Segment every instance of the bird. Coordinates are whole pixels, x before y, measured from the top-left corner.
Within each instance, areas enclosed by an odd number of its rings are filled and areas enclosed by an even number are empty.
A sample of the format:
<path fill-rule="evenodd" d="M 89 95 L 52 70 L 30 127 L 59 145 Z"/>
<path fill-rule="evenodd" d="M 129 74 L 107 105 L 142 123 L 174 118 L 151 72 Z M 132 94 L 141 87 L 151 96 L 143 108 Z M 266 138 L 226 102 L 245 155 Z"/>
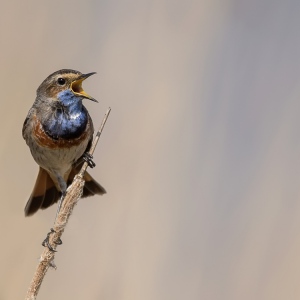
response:
<path fill-rule="evenodd" d="M 67 188 L 81 168 L 82 165 L 86 160 L 91 167 L 95 165 L 91 157 L 88 153 L 92 143 L 94 129 L 92 120 L 87 110 L 82 102 L 86 99 L 96 102 L 98 101 L 86 93 L 82 87 L 82 82 L 89 77 L 95 74 L 95 72 L 85 74 L 71 69 L 62 69 L 51 74 L 41 83 L 36 92 L 36 98 L 23 124 L 22 135 L 24 139 L 29 147 L 32 157 L 39 166 L 39 170 L 33 190 L 28 200 L 24 210 L 26 216 L 31 216 L 40 209 L 45 209 L 62 199 L 66 193 Z M 86 171 L 84 177 L 85 182 L 82 197 L 105 194 L 106 190 Z"/>

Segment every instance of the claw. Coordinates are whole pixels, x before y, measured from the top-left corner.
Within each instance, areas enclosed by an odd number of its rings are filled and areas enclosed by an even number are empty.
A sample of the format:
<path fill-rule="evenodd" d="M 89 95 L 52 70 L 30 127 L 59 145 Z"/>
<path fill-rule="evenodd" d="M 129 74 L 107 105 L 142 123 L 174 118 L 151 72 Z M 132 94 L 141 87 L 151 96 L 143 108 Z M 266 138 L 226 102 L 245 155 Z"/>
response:
<path fill-rule="evenodd" d="M 53 228 L 51 228 L 49 233 L 47 235 L 45 239 L 42 243 L 42 246 L 47 247 L 50 251 L 54 252 L 58 252 L 50 245 L 49 240 L 49 238 L 52 233 L 56 233 Z M 52 242 L 57 245 L 61 245 L 62 244 L 62 240 L 59 238 L 55 241 Z"/>
<path fill-rule="evenodd" d="M 53 242 L 57 245 L 61 245 L 62 244 L 62 240 L 59 238 L 55 241 Z"/>
<path fill-rule="evenodd" d="M 96 165 L 92 159 L 93 159 L 93 156 L 87 152 L 86 151 L 83 155 L 83 160 L 87 162 L 90 168 L 94 168 Z"/>

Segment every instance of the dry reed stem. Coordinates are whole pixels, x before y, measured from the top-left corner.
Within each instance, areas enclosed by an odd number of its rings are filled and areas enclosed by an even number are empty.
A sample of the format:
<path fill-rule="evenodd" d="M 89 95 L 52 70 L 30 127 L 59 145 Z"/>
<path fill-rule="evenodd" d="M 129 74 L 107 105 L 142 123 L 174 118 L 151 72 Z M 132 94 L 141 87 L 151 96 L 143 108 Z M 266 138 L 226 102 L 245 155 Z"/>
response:
<path fill-rule="evenodd" d="M 53 249 L 56 249 L 57 245 L 53 242 L 59 240 L 63 233 L 74 208 L 80 198 L 81 197 L 84 185 L 84 181 L 83 176 L 88 166 L 88 162 L 85 162 L 82 167 L 79 173 L 75 177 L 72 183 L 68 188 L 59 213 L 55 221 L 53 228 L 55 232 L 50 235 L 49 242 Z M 27 294 L 25 300 L 32 300 L 36 299 L 40 287 L 46 274 L 50 266 L 56 269 L 54 262 L 55 252 L 50 251 L 46 246 L 41 256 L 39 262 L 32 280 L 28 289 Z M 107 119 L 112 108 L 108 108 L 101 125 L 93 141 L 91 148 L 89 152 L 92 155 L 95 149 Z"/>

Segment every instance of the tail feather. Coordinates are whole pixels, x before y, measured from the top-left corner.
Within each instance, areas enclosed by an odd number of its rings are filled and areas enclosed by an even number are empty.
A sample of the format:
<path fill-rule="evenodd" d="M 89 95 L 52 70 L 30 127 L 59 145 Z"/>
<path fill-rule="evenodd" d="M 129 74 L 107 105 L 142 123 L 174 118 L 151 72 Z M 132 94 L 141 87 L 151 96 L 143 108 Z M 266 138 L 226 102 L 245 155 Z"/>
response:
<path fill-rule="evenodd" d="M 85 185 L 84 185 L 82 197 L 83 198 L 95 195 L 102 195 L 106 193 L 106 191 L 90 174 L 86 171 L 84 174 Z M 82 164 L 81 164 L 78 166 L 73 168 L 69 176 L 68 182 L 68 186 L 72 182 L 76 174 L 78 174 L 82 166 Z"/>
<path fill-rule="evenodd" d="M 55 203 L 59 200 L 61 196 L 61 192 L 58 191 L 53 181 L 47 171 L 40 167 L 35 186 L 31 195 L 25 207 L 25 216 L 30 216 L 37 212 L 40 209 L 45 209 L 49 207 Z M 106 193 L 105 189 L 101 185 L 95 181 L 91 175 L 86 171 L 84 175 L 85 184 L 83 190 L 82 198 L 92 196 L 97 194 L 102 195 Z M 69 176 L 67 184 L 69 185 L 73 180 L 75 175 L 79 172 L 81 166 L 76 166 L 78 167 L 73 168 Z"/>
<path fill-rule="evenodd" d="M 25 216 L 29 216 L 34 214 L 36 212 L 41 208 L 43 209 L 48 207 L 53 204 L 55 201 L 52 197 L 48 197 L 51 195 L 51 191 L 54 189 L 57 191 L 52 180 L 47 172 L 47 171 L 40 167 L 39 171 L 33 191 L 25 207 Z M 57 197 L 56 202 L 58 199 Z M 50 203 L 51 200 L 51 204 Z"/>
<path fill-rule="evenodd" d="M 85 180 L 85 184 L 84 186 L 82 198 L 89 197 L 87 196 L 92 196 L 98 194 L 98 195 L 102 195 L 106 193 L 106 190 L 97 182 L 92 178 L 88 172 L 85 172 L 84 178 Z"/>
<path fill-rule="evenodd" d="M 40 208 L 42 203 L 43 203 L 44 195 L 40 196 L 34 196 L 36 197 L 30 196 L 30 197 L 26 205 L 24 210 L 25 212 L 25 217 L 30 216 L 37 212 Z"/>
<path fill-rule="evenodd" d="M 61 194 L 54 186 L 49 189 L 46 190 L 45 193 L 44 199 L 42 205 L 41 204 L 41 209 L 45 209 L 51 206 L 59 200 L 61 196 Z"/>

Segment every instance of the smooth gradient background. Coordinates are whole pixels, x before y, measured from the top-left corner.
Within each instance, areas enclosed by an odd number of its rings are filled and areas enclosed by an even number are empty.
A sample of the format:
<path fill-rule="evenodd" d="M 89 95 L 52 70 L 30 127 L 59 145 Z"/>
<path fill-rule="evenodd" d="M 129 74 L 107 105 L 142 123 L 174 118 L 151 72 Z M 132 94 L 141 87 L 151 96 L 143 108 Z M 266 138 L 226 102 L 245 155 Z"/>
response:
<path fill-rule="evenodd" d="M 85 101 L 94 121 L 95 127 L 99 126 L 107 107 L 113 108 L 95 154 L 96 169 L 90 171 L 108 191 L 107 195 L 80 201 L 73 214 L 56 257 L 57 271 L 49 270 L 37 299 L 176 300 L 188 299 L 227 300 L 264 300 L 299 299 L 300 295 L 300 61 L 300 2 L 295 0 L 205 0 L 191 1 L 163 0 L 57 1 L 17 0 L 3 3 L 0 24 L 1 41 L 0 72 L 1 97 L 0 106 L 1 145 L 0 149 L 1 205 L 0 216 L 1 236 L 0 259 L 0 299 L 23 299 L 42 251 L 41 243 L 53 222 L 56 206 L 28 218 L 24 218 L 23 209 L 34 184 L 38 169 L 21 135 L 23 121 L 34 100 L 37 87 L 50 73 L 63 68 L 71 68 L 85 72 L 98 72 L 83 84 L 86 91 L 99 100 L 99 104 Z"/>

